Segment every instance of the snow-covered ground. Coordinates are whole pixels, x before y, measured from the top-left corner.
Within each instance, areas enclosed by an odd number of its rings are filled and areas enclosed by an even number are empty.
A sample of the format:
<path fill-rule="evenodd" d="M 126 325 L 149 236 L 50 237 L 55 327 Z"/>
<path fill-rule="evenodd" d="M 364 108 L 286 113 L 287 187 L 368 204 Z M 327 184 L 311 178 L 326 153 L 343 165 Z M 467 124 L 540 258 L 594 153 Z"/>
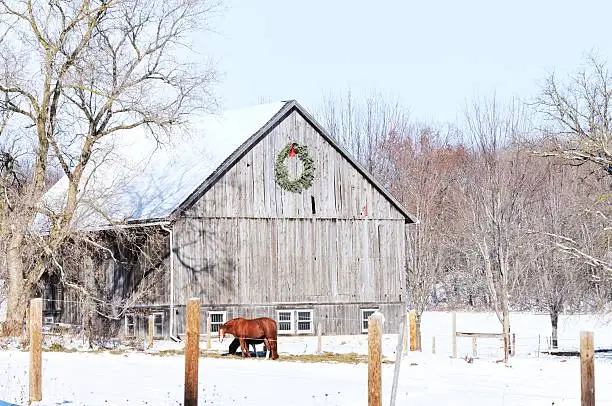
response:
<path fill-rule="evenodd" d="M 459 338 L 459 359 L 451 359 L 451 316 L 447 313 L 426 313 L 423 318 L 423 353 L 407 353 L 402 360 L 397 397 L 397 405 L 575 405 L 580 403 L 579 358 L 537 356 L 537 335 L 541 335 L 541 348 L 545 346 L 545 337 L 551 333 L 547 316 L 512 314 L 512 328 L 517 338 L 517 355 L 506 365 L 494 362 L 501 357 L 500 341 L 496 339 L 481 339 L 478 344 L 479 356 L 471 364 L 460 358 L 471 353 L 471 340 Z M 283 355 L 316 352 L 316 337 L 280 337 L 279 342 L 280 360 L 201 357 L 200 362 L 200 404 L 229 405 L 349 405 L 367 404 L 367 364 L 313 363 L 283 361 Z M 43 405 L 180 405 L 183 397 L 184 360 L 181 355 L 164 356 L 142 353 L 130 353 L 115 355 L 108 353 L 61 353 L 43 352 Z M 27 383 L 28 353 L 15 350 L 0 351 L 0 400 L 25 405 L 27 398 Z M 612 347 L 612 322 L 602 316 L 567 316 L 560 320 L 560 342 L 562 346 L 577 348 L 579 331 L 583 329 L 594 331 L 596 348 Z M 597 405 L 612 405 L 612 361 L 598 356 L 595 364 Z M 323 351 L 367 354 L 367 335 L 354 336 L 323 337 Z M 457 330 L 462 331 L 500 331 L 494 315 L 460 313 L 457 317 Z M 394 364 L 383 364 L 383 404 L 389 404 Z M 383 337 L 383 354 L 390 359 L 394 358 L 397 335 L 388 334 Z M 180 344 L 157 341 L 153 352 L 167 348 L 178 348 Z M 213 339 L 213 350 L 226 351 L 230 340 L 221 343 Z M 431 354 L 431 336 L 436 336 L 436 355 Z M 203 339 L 201 349 L 207 348 Z"/>

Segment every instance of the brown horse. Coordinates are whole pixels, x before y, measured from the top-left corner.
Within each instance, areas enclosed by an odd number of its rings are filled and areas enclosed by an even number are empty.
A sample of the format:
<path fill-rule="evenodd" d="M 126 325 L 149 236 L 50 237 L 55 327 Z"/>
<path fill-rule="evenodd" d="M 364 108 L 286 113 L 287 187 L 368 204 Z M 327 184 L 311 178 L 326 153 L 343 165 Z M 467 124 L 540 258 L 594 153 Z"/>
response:
<path fill-rule="evenodd" d="M 235 337 L 239 338 L 242 356 L 244 358 L 245 356 L 250 357 L 250 351 L 248 348 L 247 339 L 255 340 L 260 339 L 264 339 L 264 349 L 270 350 L 272 359 L 278 359 L 277 346 L 277 328 L 276 321 L 270 318 L 264 317 L 260 318 L 252 319 L 236 318 L 232 319 L 220 326 L 219 331 L 219 338 L 221 342 L 227 333 L 231 334 Z"/>

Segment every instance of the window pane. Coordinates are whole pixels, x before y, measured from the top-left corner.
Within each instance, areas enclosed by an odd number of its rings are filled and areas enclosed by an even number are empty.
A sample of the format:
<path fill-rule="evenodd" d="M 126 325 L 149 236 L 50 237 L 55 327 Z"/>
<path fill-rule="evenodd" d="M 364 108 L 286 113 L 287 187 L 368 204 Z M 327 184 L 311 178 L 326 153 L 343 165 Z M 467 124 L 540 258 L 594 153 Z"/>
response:
<path fill-rule="evenodd" d="M 280 323 L 279 321 L 278 327 L 279 331 L 290 331 L 291 329 L 291 324 L 290 322 L 282 321 Z"/>
<path fill-rule="evenodd" d="M 211 313 L 210 315 L 211 319 L 211 323 L 221 323 L 221 325 L 224 321 L 224 314 L 222 313 Z"/>
<path fill-rule="evenodd" d="M 298 321 L 310 321 L 311 317 L 311 312 L 302 311 L 304 312 L 302 312 L 298 311 Z"/>
<path fill-rule="evenodd" d="M 278 314 L 278 318 L 279 322 L 286 321 L 290 321 L 291 319 L 291 312 L 279 312 Z"/>
<path fill-rule="evenodd" d="M 212 324 L 211 322 L 211 332 L 214 333 L 218 333 L 219 331 L 220 324 Z"/>
<path fill-rule="evenodd" d="M 365 320 L 361 323 L 363 323 L 363 330 L 367 330 L 368 328 L 368 322 L 369 321 Z"/>
<path fill-rule="evenodd" d="M 370 310 L 364 310 L 366 311 L 362 311 L 363 316 L 363 320 L 365 321 L 376 311 Z"/>
<path fill-rule="evenodd" d="M 299 323 L 298 321 L 298 331 L 309 331 L 311 330 L 309 321 L 304 322 L 300 321 Z"/>

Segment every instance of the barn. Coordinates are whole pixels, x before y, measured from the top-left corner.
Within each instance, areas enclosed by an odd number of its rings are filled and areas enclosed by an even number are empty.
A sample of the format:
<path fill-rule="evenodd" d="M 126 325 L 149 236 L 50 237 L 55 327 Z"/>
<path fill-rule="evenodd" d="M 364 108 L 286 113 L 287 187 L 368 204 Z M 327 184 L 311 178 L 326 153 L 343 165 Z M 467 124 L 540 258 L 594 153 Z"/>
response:
<path fill-rule="evenodd" d="M 298 102 L 290 101 L 259 105 L 196 118 L 186 133 L 165 145 L 136 132 L 108 150 L 81 188 L 77 220 L 81 226 L 110 236 L 108 248 L 115 254 L 89 263 L 82 272 L 102 268 L 106 297 L 112 302 L 121 299 L 127 308 L 120 313 L 117 334 L 129 337 L 145 334 L 147 316 L 154 315 L 156 337 L 182 337 L 185 330 L 185 307 L 189 298 L 200 297 L 203 315 L 210 316 L 213 332 L 225 321 L 234 317 L 271 317 L 278 321 L 279 334 L 313 334 L 319 322 L 325 334 L 357 334 L 367 331 L 367 317 L 377 308 L 386 316 L 385 331 L 395 331 L 406 309 L 406 227 L 417 220 L 335 141 Z M 77 296 L 57 284 L 44 291 L 53 298 L 45 308 L 47 322 L 76 321 L 82 316 Z M 121 241 L 112 241 L 112 230 L 118 227 L 142 238 L 131 238 L 130 244 L 140 244 L 137 254 L 126 255 Z M 62 178 L 46 195 L 47 201 L 60 202 L 68 181 Z M 156 274 L 157 284 L 146 283 Z M 142 265 L 146 255 L 150 265 Z"/>

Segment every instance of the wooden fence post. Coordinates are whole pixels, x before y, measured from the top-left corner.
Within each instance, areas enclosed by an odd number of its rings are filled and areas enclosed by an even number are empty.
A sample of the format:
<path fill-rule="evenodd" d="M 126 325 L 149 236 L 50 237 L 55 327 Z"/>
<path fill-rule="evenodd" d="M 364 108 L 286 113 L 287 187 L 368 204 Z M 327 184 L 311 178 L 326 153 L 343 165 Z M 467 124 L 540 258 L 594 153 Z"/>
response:
<path fill-rule="evenodd" d="M 580 331 L 580 347 L 581 381 L 581 406 L 595 406 L 595 387 L 594 364 L 594 351 L 593 332 L 589 331 Z"/>
<path fill-rule="evenodd" d="M 435 356 L 436 350 L 436 343 L 435 336 L 432 336 L 432 354 L 434 354 Z"/>
<path fill-rule="evenodd" d="M 30 341 L 30 354 L 29 377 L 29 399 L 30 403 L 42 400 L 42 376 L 41 372 L 42 360 L 42 298 L 37 298 L 30 301 L 29 323 Z"/>
<path fill-rule="evenodd" d="M 381 346 L 382 336 L 382 318 L 380 313 L 376 312 L 368 318 L 368 406 L 382 406 L 382 380 L 381 369 L 382 359 L 381 354 L 382 350 Z"/>
<path fill-rule="evenodd" d="M 477 356 L 477 338 L 478 337 L 474 336 L 472 338 L 472 348 L 473 358 L 476 358 Z"/>
<path fill-rule="evenodd" d="M 185 379 L 184 406 L 197 406 L 198 402 L 198 374 L 200 327 L 200 300 L 197 298 L 190 298 L 187 305 L 186 328 L 185 361 Z"/>
<path fill-rule="evenodd" d="M 417 349 L 417 339 L 416 318 L 416 312 L 415 310 L 411 310 L 409 314 L 410 332 L 410 351 L 416 351 Z"/>
<path fill-rule="evenodd" d="M 317 326 L 317 353 L 320 354 L 322 353 L 322 328 L 321 323 L 318 323 Z"/>
<path fill-rule="evenodd" d="M 409 321 L 410 317 L 410 312 L 408 311 L 405 316 L 405 321 L 404 325 L 405 329 L 404 337 L 403 350 L 404 353 L 408 352 L 410 341 L 409 343 L 410 337 L 410 325 Z"/>
<path fill-rule="evenodd" d="M 405 330 L 404 326 L 405 324 L 403 320 L 400 325 L 398 340 L 396 350 L 396 357 L 395 361 L 393 381 L 392 386 L 391 401 L 390 406 L 394 406 L 396 401 L 396 396 L 400 367 L 402 357 L 403 339 Z"/>
<path fill-rule="evenodd" d="M 452 350 L 453 358 L 457 358 L 457 351 L 456 330 L 456 314 L 454 311 L 452 314 Z"/>
<path fill-rule="evenodd" d="M 538 342 L 537 357 L 541 356 L 540 355 L 540 334 L 538 334 Z"/>
<path fill-rule="evenodd" d="M 212 332 L 211 317 L 212 316 L 208 315 L 206 320 L 207 322 L 206 326 L 207 332 L 207 344 L 206 349 L 209 350 L 211 349 L 211 338 Z"/>
<path fill-rule="evenodd" d="M 153 345 L 154 329 L 154 315 L 149 315 L 148 320 L 148 346 L 150 349 Z"/>
<path fill-rule="evenodd" d="M 512 333 L 512 340 L 511 351 L 511 355 L 514 356 L 516 355 L 516 340 L 515 333 Z"/>

